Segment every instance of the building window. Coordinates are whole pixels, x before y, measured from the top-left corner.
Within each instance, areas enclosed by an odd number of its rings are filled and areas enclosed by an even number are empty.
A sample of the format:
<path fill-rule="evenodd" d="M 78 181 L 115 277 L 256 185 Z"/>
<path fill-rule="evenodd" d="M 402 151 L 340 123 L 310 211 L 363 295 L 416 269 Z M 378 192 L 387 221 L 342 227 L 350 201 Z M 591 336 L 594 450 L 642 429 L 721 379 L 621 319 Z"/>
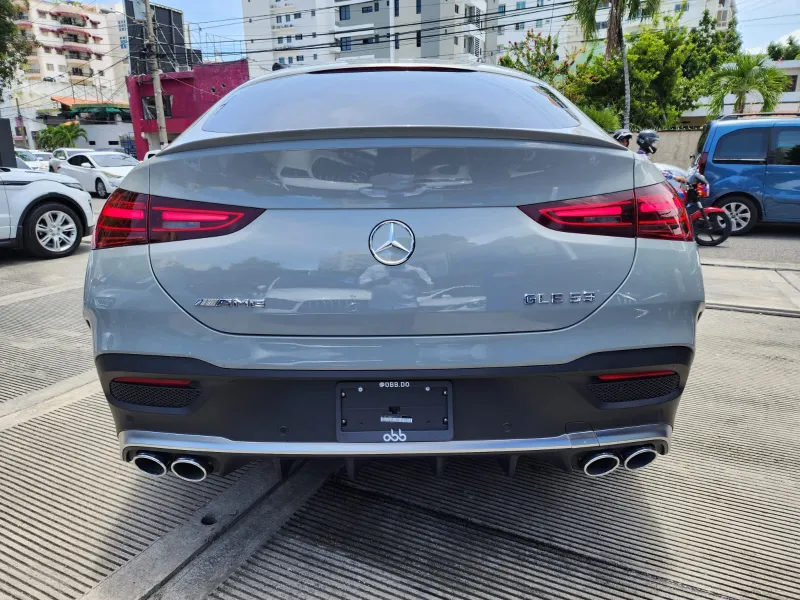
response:
<path fill-rule="evenodd" d="M 498 13 L 501 14 L 505 14 L 505 4 L 502 4 L 498 6 Z"/>
<path fill-rule="evenodd" d="M 291 21 L 291 15 L 287 14 L 283 16 L 285 16 L 285 22 L 288 23 Z"/>
<path fill-rule="evenodd" d="M 58 71 L 62 73 L 66 73 L 66 66 L 64 65 L 58 65 Z"/>
<path fill-rule="evenodd" d="M 296 34 L 295 37 L 296 40 L 299 41 L 303 39 L 303 34 Z"/>
<path fill-rule="evenodd" d="M 284 43 L 284 38 L 282 36 L 277 38 L 277 43 L 280 45 Z"/>
<path fill-rule="evenodd" d="M 374 10 L 375 12 L 379 12 L 380 2 L 374 2 Z"/>
<path fill-rule="evenodd" d="M 339 7 L 339 20 L 341 21 L 350 19 L 350 6 L 343 6 Z"/>
<path fill-rule="evenodd" d="M 54 50 L 55 51 L 57 55 L 63 55 L 64 51 L 62 49 L 58 48 Z M 125 46 L 120 46 L 123 47 Z"/>
<path fill-rule="evenodd" d="M 120 49 L 127 49 L 128 45 L 128 37 L 126 36 L 121 36 L 120 39 Z"/>
<path fill-rule="evenodd" d="M 543 7 L 545 4 L 545 0 L 537 0 L 537 7 Z"/>
<path fill-rule="evenodd" d="M 45 47 L 44 50 L 45 53 L 52 53 L 52 49 L 48 47 Z"/>
<path fill-rule="evenodd" d="M 37 13 L 39 19 L 42 19 L 47 17 L 48 15 L 48 13 L 44 11 L 38 10 Z"/>
<path fill-rule="evenodd" d="M 678 3 L 674 4 L 674 12 L 679 13 L 683 9 L 684 5 L 682 2 L 680 3 Z M 688 4 L 687 7 L 688 9 Z"/>
<path fill-rule="evenodd" d="M 317 36 L 316 32 L 312 32 L 312 38 L 316 38 Z"/>
<path fill-rule="evenodd" d="M 288 59 L 288 64 L 293 64 L 294 61 L 292 56 L 289 56 Z"/>
<path fill-rule="evenodd" d="M 99 70 L 98 73 L 98 75 L 102 77 L 103 75 L 104 77 L 104 70 Z"/>
<path fill-rule="evenodd" d="M 399 0 L 394 0 L 394 13 L 395 17 L 399 17 L 400 13 L 400 9 Z"/>
<path fill-rule="evenodd" d="M 456 14 L 458 14 L 460 9 L 458 4 L 454 4 L 454 10 Z"/>
<path fill-rule="evenodd" d="M 373 7 L 371 6 L 365 6 L 361 8 L 363 14 L 364 13 L 372 13 L 373 11 Z"/>
<path fill-rule="evenodd" d="M 304 62 L 304 55 L 300 55 L 296 56 L 296 61 L 299 62 Z"/>
<path fill-rule="evenodd" d="M 416 33 L 416 47 L 421 47 L 421 30 L 418 30 Z"/>
<path fill-rule="evenodd" d="M 46 66 L 47 70 L 50 71 L 55 71 L 55 68 L 53 64 L 47 63 Z"/>
<path fill-rule="evenodd" d="M 143 118 L 146 120 L 156 120 L 156 115 L 155 100 L 154 96 L 147 96 L 142 97 L 143 113 Z M 164 109 L 164 114 L 166 118 L 171 118 L 171 110 L 172 96 L 170 95 L 162 94 L 163 105 Z"/>
<path fill-rule="evenodd" d="M 56 15 L 52 14 L 50 14 L 50 19 L 55 21 L 59 19 L 58 18 Z"/>
<path fill-rule="evenodd" d="M 515 23 L 515 30 L 524 30 L 525 26 L 525 22 Z M 542 23 L 539 21 L 537 21 L 538 24 Z"/>
<path fill-rule="evenodd" d="M 280 15 L 276 17 L 276 22 L 278 23 L 282 23 L 282 15 L 281 17 Z"/>
<path fill-rule="evenodd" d="M 120 20 L 118 23 L 118 30 L 123 32 L 126 31 L 126 23 L 124 20 Z"/>
<path fill-rule="evenodd" d="M 292 37 L 293 36 L 289 35 L 287 37 L 286 35 L 286 40 L 287 44 L 292 42 Z"/>
<path fill-rule="evenodd" d="M 342 37 L 340 40 L 340 47 L 341 51 L 348 51 L 352 50 L 352 37 Z M 348 7 L 339 7 L 342 8 L 350 8 Z"/>
<path fill-rule="evenodd" d="M 394 43 L 395 49 L 400 49 L 399 34 L 395 33 L 394 38 Z"/>
<path fill-rule="evenodd" d="M 314 17 L 316 13 L 316 11 L 315 10 L 311 10 L 311 13 L 310 13 L 312 17 Z M 316 56 L 315 54 L 315 58 L 316 60 Z"/>
<path fill-rule="evenodd" d="M 520 1 L 516 2 L 516 9 L 519 10 L 524 9 L 526 6 L 526 2 L 524 1 Z"/>
<path fill-rule="evenodd" d="M 313 60 L 317 60 L 318 59 L 318 55 L 317 54 L 313 54 Z"/>
<path fill-rule="evenodd" d="M 786 92 L 792 92 L 796 91 L 798 79 L 798 75 L 790 75 L 789 78 L 789 82 L 787 83 Z"/>
<path fill-rule="evenodd" d="M 285 58 L 283 57 L 279 57 L 279 59 L 278 59 L 280 64 L 285 64 Z"/>
<path fill-rule="evenodd" d="M 454 38 L 454 45 L 458 45 L 458 38 L 456 35 Z"/>
<path fill-rule="evenodd" d="M 420 0 L 416 0 L 416 14 L 421 14 L 422 5 L 422 1 Z"/>
<path fill-rule="evenodd" d="M 542 26 L 542 20 L 540 19 L 536 20 L 535 21 L 535 27 L 537 28 L 541 28 Z"/>
<path fill-rule="evenodd" d="M 302 14 L 303 13 L 297 12 L 295 13 L 294 14 L 294 19 L 296 20 L 301 18 Z"/>
<path fill-rule="evenodd" d="M 601 21 L 596 23 L 596 30 L 598 30 L 607 29 L 608 25 L 608 21 Z"/>

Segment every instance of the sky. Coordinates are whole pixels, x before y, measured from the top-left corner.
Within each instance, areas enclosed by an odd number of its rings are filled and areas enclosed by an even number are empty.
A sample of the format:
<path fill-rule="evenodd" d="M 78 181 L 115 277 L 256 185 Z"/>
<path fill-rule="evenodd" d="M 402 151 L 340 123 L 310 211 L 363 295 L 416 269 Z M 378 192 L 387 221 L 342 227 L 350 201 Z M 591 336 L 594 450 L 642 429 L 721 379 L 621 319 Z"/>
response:
<path fill-rule="evenodd" d="M 243 30 L 240 20 L 218 22 L 227 19 L 242 19 L 241 0 L 161 0 L 156 3 L 183 10 L 185 20 L 192 23 L 192 32 L 194 44 L 199 47 L 207 54 L 213 54 L 215 50 L 220 53 L 228 53 L 242 49 Z M 739 30 L 743 38 L 743 48 L 750 50 L 765 48 L 768 43 L 793 33 L 800 39 L 800 0 L 735 0 L 738 10 Z M 96 0 L 97 5 L 112 4 L 115 0 Z M 688 0 L 693 3 L 699 0 Z M 670 0 L 663 0 L 664 4 Z"/>

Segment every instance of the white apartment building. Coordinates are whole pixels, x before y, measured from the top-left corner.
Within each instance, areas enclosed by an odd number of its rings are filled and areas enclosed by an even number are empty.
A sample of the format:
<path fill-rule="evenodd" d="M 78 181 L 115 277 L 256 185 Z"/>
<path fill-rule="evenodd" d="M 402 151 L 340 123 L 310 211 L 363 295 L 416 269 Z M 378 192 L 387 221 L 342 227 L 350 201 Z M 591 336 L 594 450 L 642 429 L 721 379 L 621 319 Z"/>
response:
<path fill-rule="evenodd" d="M 559 54 L 564 57 L 575 53 L 584 55 L 592 48 L 597 53 L 602 51 L 607 32 L 610 2 L 602 2 L 596 14 L 597 32 L 597 41 L 586 41 L 584 33 L 577 21 L 566 17 L 575 11 L 573 6 L 560 0 L 526 0 L 518 1 L 490 0 L 491 20 L 497 23 L 497 43 L 488 49 L 487 61 L 496 62 L 504 53 L 503 48 L 522 41 L 529 30 L 558 38 Z M 706 9 L 718 20 L 718 28 L 725 29 L 736 13 L 735 0 L 662 0 L 660 15 L 681 15 L 679 23 L 691 27 L 698 25 Z M 625 19 L 623 23 L 623 33 L 628 34 L 639 29 L 643 24 L 640 19 Z"/>
<path fill-rule="evenodd" d="M 420 58 L 451 60 L 480 60 L 486 46 L 485 20 L 488 0 L 348 0 L 242 0 L 246 52 L 252 78 L 270 71 L 275 63 L 288 65 L 326 63 L 349 58 L 406 60 Z"/>
<path fill-rule="evenodd" d="M 60 105 L 53 97 L 64 97 L 100 102 L 128 103 L 124 77 L 128 74 L 126 22 L 121 3 L 115 7 L 100 7 L 88 4 L 70 4 L 44 1 L 25 3 L 18 0 L 14 5 L 19 9 L 14 22 L 32 42 L 26 65 L 16 83 L 3 91 L 0 115 L 24 123 L 27 139 L 15 139 L 15 143 L 33 147 L 33 132 L 45 127 L 44 123 L 36 120 L 37 111 L 57 109 Z"/>

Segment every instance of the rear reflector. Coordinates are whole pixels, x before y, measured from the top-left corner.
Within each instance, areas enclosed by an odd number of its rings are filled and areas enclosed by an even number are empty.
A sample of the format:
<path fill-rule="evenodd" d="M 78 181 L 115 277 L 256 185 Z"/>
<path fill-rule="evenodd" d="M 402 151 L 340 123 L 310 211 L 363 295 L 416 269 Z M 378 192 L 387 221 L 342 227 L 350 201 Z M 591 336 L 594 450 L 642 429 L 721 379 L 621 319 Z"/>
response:
<path fill-rule="evenodd" d="M 150 378 L 128 377 L 124 377 L 120 378 L 115 378 L 113 382 L 132 384 L 158 386 L 181 387 L 187 387 L 191 384 L 191 380 L 166 379 Z"/>
<path fill-rule="evenodd" d="M 92 246 L 96 249 L 143 244 L 176 241 L 225 235 L 242 229 L 263 213 L 264 209 L 223 205 L 157 197 L 119 189 L 113 193 L 104 206 L 98 219 Z"/>
<path fill-rule="evenodd" d="M 520 206 L 521 211 L 541 225 L 556 231 L 620 237 L 631 237 L 692 241 L 692 230 L 683 204 L 670 185 L 665 182 L 633 190 L 555 202 Z"/>
<path fill-rule="evenodd" d="M 597 376 L 597 379 L 601 381 L 615 381 L 639 379 L 647 378 L 660 377 L 675 375 L 675 371 L 664 370 L 659 371 L 653 371 L 628 373 L 606 374 Z"/>

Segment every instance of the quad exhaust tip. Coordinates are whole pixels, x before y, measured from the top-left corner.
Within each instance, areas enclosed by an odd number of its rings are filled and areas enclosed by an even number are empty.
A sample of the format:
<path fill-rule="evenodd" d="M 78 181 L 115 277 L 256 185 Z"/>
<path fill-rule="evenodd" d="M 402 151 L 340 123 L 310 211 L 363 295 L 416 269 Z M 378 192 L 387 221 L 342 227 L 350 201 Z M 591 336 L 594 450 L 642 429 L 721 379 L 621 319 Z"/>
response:
<path fill-rule="evenodd" d="M 209 473 L 209 469 L 200 461 L 191 457 L 179 457 L 171 463 L 170 468 L 173 474 L 184 481 L 195 482 L 200 482 L 206 479 Z"/>
<path fill-rule="evenodd" d="M 599 477 L 607 475 L 615 471 L 620 465 L 620 460 L 618 456 L 611 452 L 602 452 L 590 455 L 583 465 L 583 470 L 586 475 L 590 477 Z"/>
<path fill-rule="evenodd" d="M 137 468 L 144 473 L 152 477 L 161 477 L 167 473 L 167 466 L 163 459 L 157 455 L 145 452 L 139 452 L 134 457 L 132 461 Z"/>
<path fill-rule="evenodd" d="M 652 446 L 647 446 L 643 447 L 638 447 L 629 449 L 623 453 L 622 457 L 625 469 L 631 471 L 637 471 L 649 465 L 657 458 L 658 454 Z"/>

